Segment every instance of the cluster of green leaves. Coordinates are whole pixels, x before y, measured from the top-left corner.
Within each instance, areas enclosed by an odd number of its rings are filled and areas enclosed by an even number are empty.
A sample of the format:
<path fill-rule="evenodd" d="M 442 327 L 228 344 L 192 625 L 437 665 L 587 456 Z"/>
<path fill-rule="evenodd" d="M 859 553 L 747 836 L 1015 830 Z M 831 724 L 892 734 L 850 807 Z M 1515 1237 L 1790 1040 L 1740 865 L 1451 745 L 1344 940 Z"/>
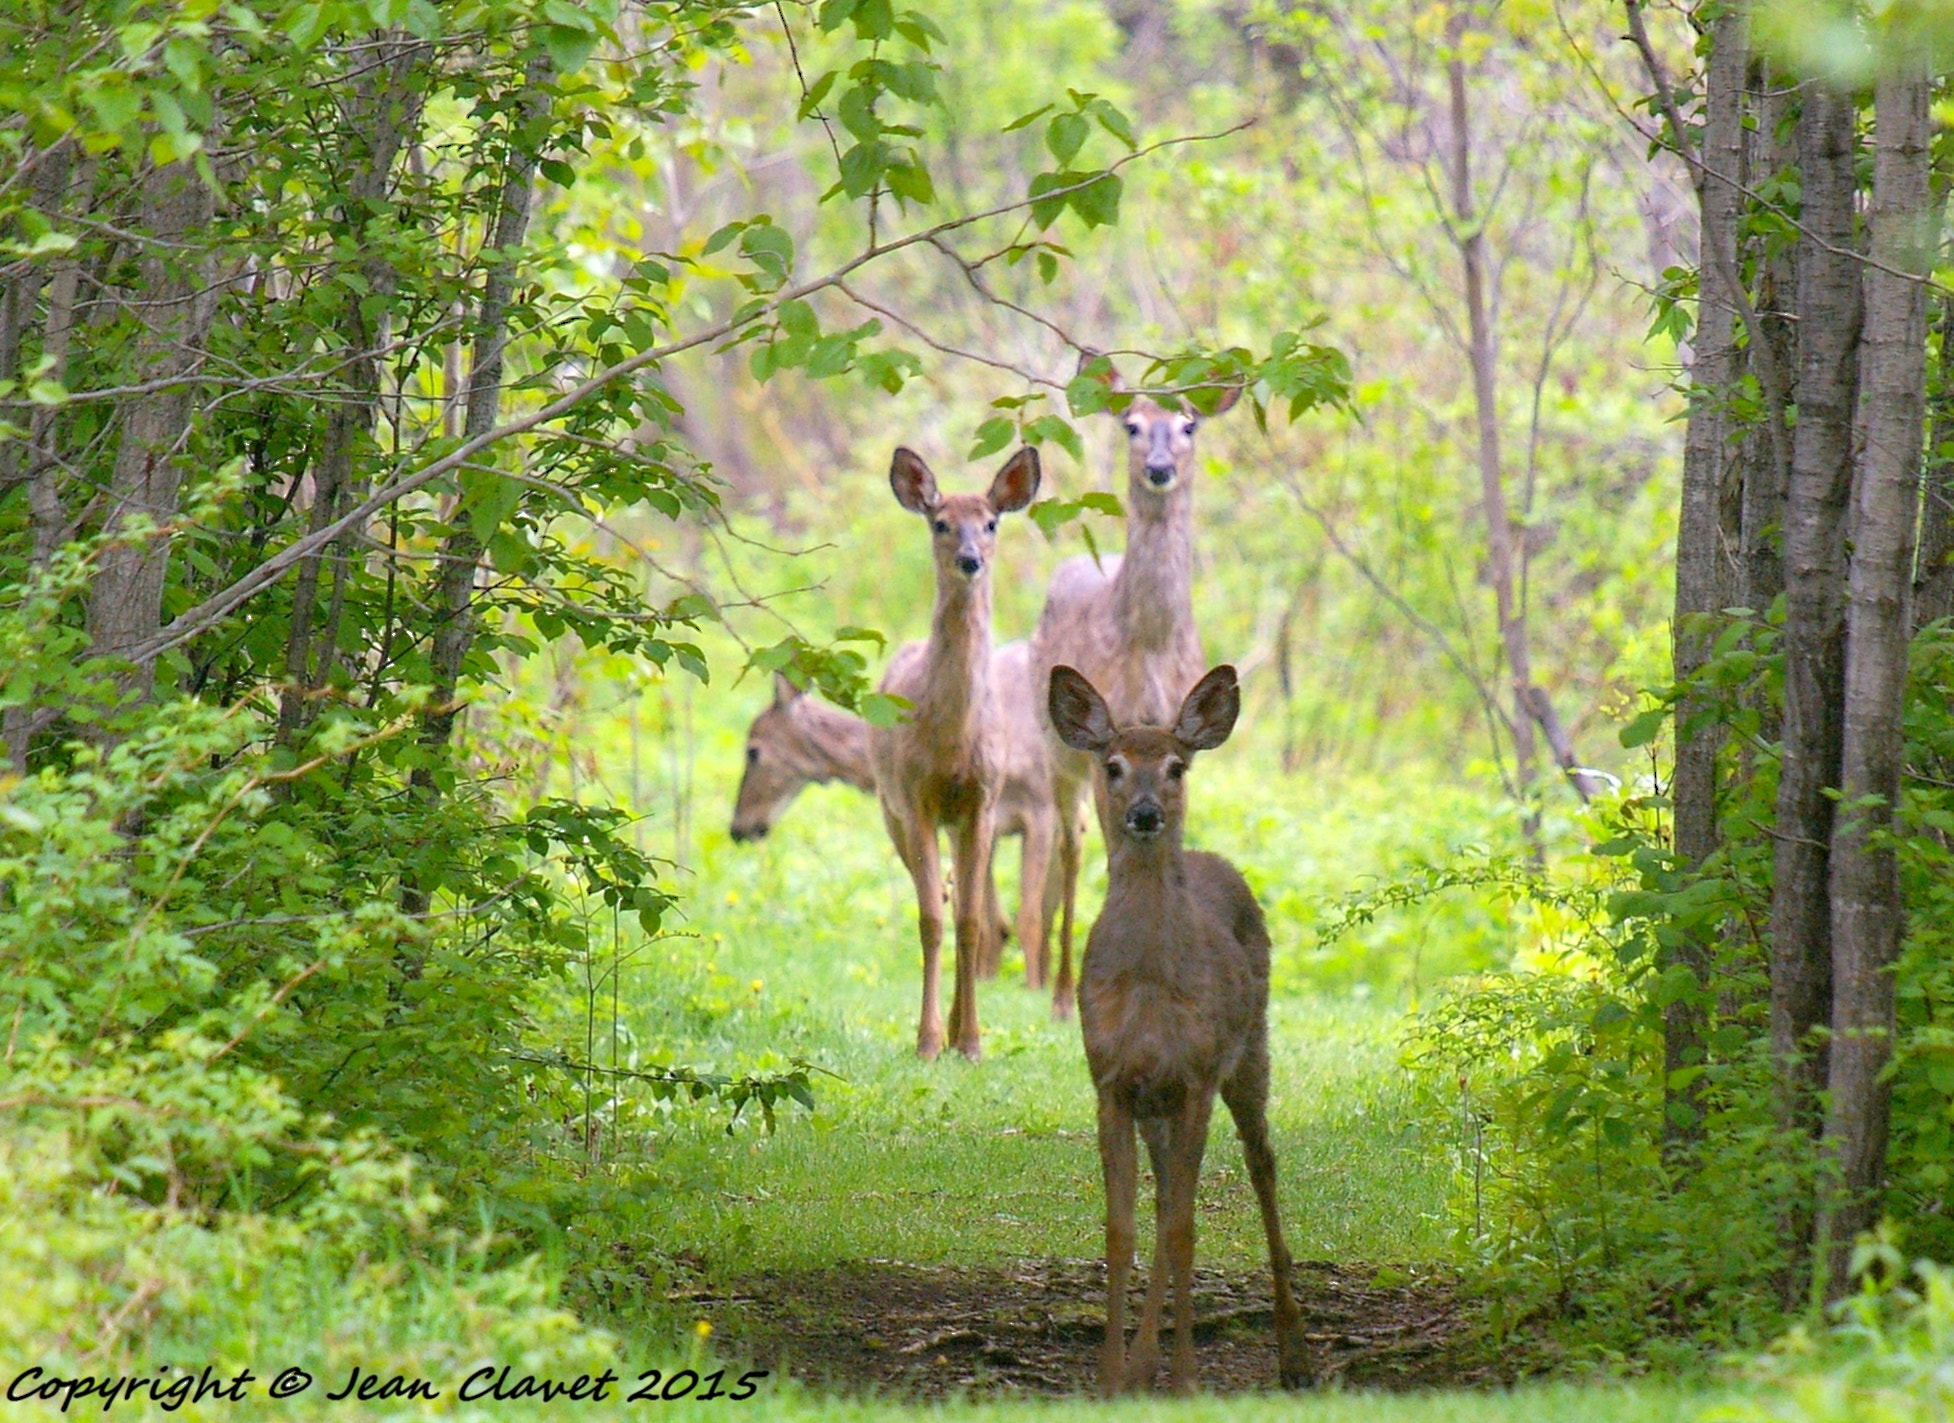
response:
<path fill-rule="evenodd" d="M 1456 1245 L 1489 1289 L 1492 1325 L 1501 1332 L 1546 1329 L 1555 1348 L 1594 1359 L 1679 1345 L 1759 1345 L 1779 1323 L 1773 1281 L 1780 1264 L 1775 1225 L 1790 1185 L 1768 1098 L 1769 1075 L 1755 1008 L 1714 1035 L 1707 1061 L 1666 1073 L 1662 1033 L 1664 1009 L 1696 988 L 1662 948 L 1681 932 L 1700 929 L 1704 891 L 1651 836 L 1650 806 L 1628 802 L 1584 881 L 1499 862 L 1464 863 L 1429 879 L 1433 885 L 1478 884 L 1529 897 L 1548 936 L 1537 967 L 1454 984 L 1408 1031 L 1407 1059 L 1421 1080 L 1431 1133 L 1456 1145 L 1452 1206 Z M 1697 1133 L 1684 1158 L 1665 1145 L 1666 1090 L 1699 1080 Z M 1389 886 L 1380 904 L 1418 894 L 1422 884 Z M 1728 992 L 1743 992 L 1741 974 L 1722 979 Z"/>

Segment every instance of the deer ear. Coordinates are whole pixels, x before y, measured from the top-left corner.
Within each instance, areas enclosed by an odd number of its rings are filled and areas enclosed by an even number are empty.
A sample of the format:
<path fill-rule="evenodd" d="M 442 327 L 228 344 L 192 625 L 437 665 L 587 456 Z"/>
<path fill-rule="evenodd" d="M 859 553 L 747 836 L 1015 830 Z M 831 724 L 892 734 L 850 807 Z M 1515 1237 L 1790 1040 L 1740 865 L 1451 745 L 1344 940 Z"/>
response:
<path fill-rule="evenodd" d="M 1113 392 L 1124 392 L 1127 388 L 1116 367 L 1112 365 L 1103 352 L 1094 347 L 1080 347 L 1080 354 L 1075 375 L 1087 375 L 1089 365 L 1096 361 L 1106 361 L 1103 374 L 1097 378 Z"/>
<path fill-rule="evenodd" d="M 890 471 L 890 484 L 897 500 L 906 510 L 926 516 L 939 504 L 940 498 L 934 476 L 920 456 L 905 447 L 898 447 L 894 453 Z"/>
<path fill-rule="evenodd" d="M 1236 671 L 1231 665 L 1223 664 L 1209 671 L 1187 695 L 1176 718 L 1173 735 L 1191 751 L 1210 750 L 1221 746 L 1231 734 L 1239 714 L 1240 696 Z"/>
<path fill-rule="evenodd" d="M 1053 668 L 1048 689 L 1048 709 L 1053 724 L 1062 742 L 1074 749 L 1095 754 L 1105 749 L 1112 739 L 1114 731 L 1109 711 L 1103 699 L 1087 679 L 1070 666 L 1058 665 Z"/>
<path fill-rule="evenodd" d="M 802 690 L 794 685 L 783 673 L 775 672 L 773 677 L 774 689 L 774 706 L 778 708 L 786 706 L 803 695 Z"/>
<path fill-rule="evenodd" d="M 989 503 L 998 512 L 1014 512 L 1025 508 L 1035 497 L 1041 481 L 1041 463 L 1035 448 L 1027 446 L 1020 449 L 996 475 L 988 495 Z"/>
<path fill-rule="evenodd" d="M 1209 413 L 1211 417 L 1222 415 L 1233 409 L 1240 400 L 1244 387 L 1240 385 L 1231 385 L 1222 390 Z"/>

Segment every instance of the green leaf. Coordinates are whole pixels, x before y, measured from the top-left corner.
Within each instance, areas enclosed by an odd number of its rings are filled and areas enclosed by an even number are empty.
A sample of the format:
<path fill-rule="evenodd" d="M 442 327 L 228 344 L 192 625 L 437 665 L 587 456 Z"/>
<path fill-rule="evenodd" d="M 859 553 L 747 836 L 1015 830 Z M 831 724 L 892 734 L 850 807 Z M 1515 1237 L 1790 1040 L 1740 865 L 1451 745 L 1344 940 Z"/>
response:
<path fill-rule="evenodd" d="M 975 441 L 967 457 L 974 460 L 986 457 L 1001 450 L 1013 440 L 1017 429 L 1015 423 L 1007 417 L 999 416 L 985 421 L 978 429 Z"/>
<path fill-rule="evenodd" d="M 1619 741 L 1624 748 L 1633 749 L 1652 743 L 1660 733 L 1662 727 L 1670 718 L 1673 709 L 1665 706 L 1646 710 L 1634 717 L 1620 732 Z"/>
<path fill-rule="evenodd" d="M 522 501 L 523 485 L 493 469 L 467 468 L 461 474 L 461 506 L 478 541 L 486 546 Z"/>
<path fill-rule="evenodd" d="M 817 19 L 817 26 L 824 32 L 832 32 L 848 20 L 853 13 L 860 0 L 824 0 Z"/>
<path fill-rule="evenodd" d="M 803 121 L 811 117 L 833 87 L 837 78 L 837 71 L 829 70 L 816 79 L 807 91 L 798 110 L 798 118 Z"/>
<path fill-rule="evenodd" d="M 1084 115 L 1076 113 L 1062 113 L 1055 116 L 1048 125 L 1046 139 L 1047 146 L 1061 167 L 1067 167 L 1082 147 L 1090 131 L 1090 125 Z"/>
<path fill-rule="evenodd" d="M 323 3 L 308 3 L 300 6 L 285 24 L 285 33 L 296 49 L 303 51 L 311 48 L 325 32 L 328 23 Z"/>
<path fill-rule="evenodd" d="M 859 713 L 871 726 L 885 728 L 892 727 L 901 723 L 914 708 L 906 699 L 879 692 L 865 694 L 859 700 L 857 707 Z"/>
<path fill-rule="evenodd" d="M 702 248 L 702 255 L 709 256 L 721 250 L 744 231 L 748 225 L 748 221 L 742 220 L 726 224 L 711 234 Z"/>
<path fill-rule="evenodd" d="M 1086 223 L 1088 227 L 1109 226 L 1118 223 L 1121 197 L 1123 193 L 1123 180 L 1115 174 L 1106 173 L 1070 196 L 1071 207 Z"/>
<path fill-rule="evenodd" d="M 887 39 L 894 33 L 895 17 L 891 0 L 857 0 L 850 16 L 858 38 L 871 42 Z"/>
<path fill-rule="evenodd" d="M 1037 444 L 1047 440 L 1055 441 L 1073 455 L 1074 459 L 1083 462 L 1084 456 L 1082 441 L 1073 426 L 1062 417 L 1054 414 L 1048 414 L 1031 421 L 1025 428 L 1023 438 L 1027 444 Z"/>
<path fill-rule="evenodd" d="M 841 186 L 848 196 L 858 198 L 866 195 L 880 184 L 891 163 L 893 151 L 886 142 L 876 141 L 857 144 L 843 155 L 840 166 Z"/>
<path fill-rule="evenodd" d="M 1066 208 L 1068 196 L 1049 197 L 1041 196 L 1069 186 L 1078 176 L 1067 172 L 1046 172 L 1034 176 L 1028 188 L 1031 215 L 1034 223 L 1040 230 L 1049 227 Z"/>
<path fill-rule="evenodd" d="M 893 164 L 886 171 L 886 181 L 890 192 L 900 199 L 922 206 L 933 204 L 935 196 L 931 176 L 926 168 L 919 162 L 911 161 Z"/>
<path fill-rule="evenodd" d="M 1027 127 L 1052 110 L 1053 104 L 1047 103 L 1035 110 L 1023 115 L 1009 123 L 1001 130 L 1005 133 L 1013 132 Z"/>
<path fill-rule="evenodd" d="M 1121 142 L 1131 152 L 1136 146 L 1130 122 L 1123 112 L 1107 101 L 1102 99 L 1093 101 L 1088 111 L 1097 118 L 1103 128 Z"/>
<path fill-rule="evenodd" d="M 559 74 L 568 75 L 582 69 L 596 46 L 598 36 L 592 31 L 559 24 L 552 24 L 544 28 L 543 43 Z"/>

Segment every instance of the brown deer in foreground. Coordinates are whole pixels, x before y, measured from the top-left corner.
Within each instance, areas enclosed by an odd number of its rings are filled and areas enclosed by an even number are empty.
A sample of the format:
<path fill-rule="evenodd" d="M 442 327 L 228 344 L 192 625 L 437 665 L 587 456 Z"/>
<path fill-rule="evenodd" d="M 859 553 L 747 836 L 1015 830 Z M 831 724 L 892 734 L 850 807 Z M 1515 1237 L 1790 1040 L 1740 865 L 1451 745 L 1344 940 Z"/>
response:
<path fill-rule="evenodd" d="M 917 1045 L 919 1055 L 933 1059 L 946 1041 L 939 1001 L 943 895 L 938 829 L 950 830 L 954 871 L 955 975 L 948 1031 L 958 1050 L 974 1060 L 980 1053 L 975 980 L 987 957 L 990 935 L 984 895 L 1003 779 L 1004 735 L 992 703 L 991 568 L 999 515 L 1025 508 L 1036 495 L 1041 471 L 1035 449 L 1023 448 L 997 472 L 987 495 L 942 495 L 922 458 L 900 447 L 892 460 L 890 483 L 900 505 L 928 520 L 935 566 L 936 593 L 929 639 L 899 648 L 881 682 L 881 691 L 907 699 L 914 711 L 899 726 L 869 729 L 870 757 L 887 830 L 916 887 L 924 982 Z"/>
<path fill-rule="evenodd" d="M 1269 1078 L 1266 1020 L 1270 942 L 1262 911 L 1239 871 L 1219 856 L 1182 849 L 1187 768 L 1195 753 L 1222 745 L 1240 712 L 1235 670 L 1224 664 L 1203 675 L 1172 716 L 1171 726 L 1118 727 L 1106 702 L 1084 676 L 1062 664 L 1051 672 L 1048 713 L 1061 738 L 1098 766 L 1097 803 L 1109 850 L 1109 888 L 1083 958 L 1078 997 L 1085 1049 L 1097 1096 L 1098 1140 L 1106 1191 L 1107 1320 L 1101 1367 L 1102 1392 L 1116 1394 L 1126 1382 L 1149 1387 L 1157 1364 L 1160 1310 L 1168 1277 L 1173 1277 L 1176 1334 L 1170 1382 L 1181 1393 L 1195 1387 L 1191 1285 L 1196 1187 L 1217 1091 L 1234 1118 L 1264 1223 L 1271 1263 L 1280 1380 L 1285 1387 L 1308 1384 L 1311 1373 L 1278 1212 L 1275 1163 L 1265 1120 Z M 1135 1243 L 1136 1124 L 1147 1145 L 1156 1183 L 1156 1251 L 1131 1356 L 1125 1350 L 1123 1307 Z"/>
<path fill-rule="evenodd" d="M 785 677 L 775 673 L 773 702 L 756 716 L 746 733 L 746 760 L 730 828 L 731 839 L 742 844 L 764 838 L 800 791 L 810 784 L 840 781 L 872 794 L 876 788 L 868 747 L 868 726 L 863 720 L 808 696 Z M 1024 897 L 1016 928 L 1026 951 L 1026 986 L 1036 988 L 1044 984 L 1044 954 L 1052 912 L 1050 863 L 1056 837 L 1049 755 L 1032 691 L 1028 643 L 1019 640 L 996 648 L 992 658 L 991 693 L 1003 727 L 1003 782 L 997 807 L 996 839 L 1022 836 L 1025 861 L 1020 871 Z M 986 887 L 986 919 L 993 926 L 982 976 L 993 976 L 1008 927 L 999 908 L 993 874 Z"/>
<path fill-rule="evenodd" d="M 1098 563 L 1086 556 L 1067 560 L 1055 571 L 1032 642 L 1032 667 L 1037 686 L 1046 685 L 1052 668 L 1063 663 L 1079 670 L 1101 691 L 1120 725 L 1162 725 L 1174 714 L 1180 690 L 1193 684 L 1206 665 L 1191 603 L 1196 414 L 1135 394 L 1121 418 L 1128 440 L 1127 542 L 1123 556 Z M 1060 873 L 1059 969 L 1054 982 L 1053 1015 L 1064 1019 L 1071 1012 L 1073 927 L 1080 848 L 1077 830 L 1080 802 L 1093 776 L 1092 761 L 1056 739 L 1051 743 Z M 1214 413 L 1224 414 L 1238 401 L 1240 389 L 1224 393 Z M 1034 699 L 1042 715 L 1046 699 Z"/>

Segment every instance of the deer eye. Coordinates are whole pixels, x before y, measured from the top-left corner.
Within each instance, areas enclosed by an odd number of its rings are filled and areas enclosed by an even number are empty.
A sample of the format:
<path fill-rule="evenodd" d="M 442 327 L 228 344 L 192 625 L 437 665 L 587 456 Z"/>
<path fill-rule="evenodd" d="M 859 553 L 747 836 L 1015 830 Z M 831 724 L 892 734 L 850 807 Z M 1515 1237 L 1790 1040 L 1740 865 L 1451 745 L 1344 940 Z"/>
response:
<path fill-rule="evenodd" d="M 1129 420 L 1123 423 L 1125 428 L 1129 436 L 1138 436 L 1141 432 L 1141 425 L 1136 421 Z"/>
<path fill-rule="evenodd" d="M 950 527 L 947 521 L 938 519 L 932 521 L 933 531 L 937 534 L 946 534 L 950 532 Z"/>
<path fill-rule="evenodd" d="M 1186 763 L 1179 761 L 1171 761 L 1166 768 L 1166 776 L 1173 781 L 1180 781 L 1187 770 Z"/>
<path fill-rule="evenodd" d="M 1106 762 L 1105 767 L 1105 773 L 1109 783 L 1116 782 L 1121 778 L 1122 768 L 1118 762 Z"/>
<path fill-rule="evenodd" d="M 991 518 L 986 525 L 986 532 L 994 532 L 997 528 L 998 522 L 996 518 Z"/>
<path fill-rule="evenodd" d="M 758 746 L 748 746 L 746 754 L 746 759 L 749 764 L 757 764 L 760 758 L 760 752 Z"/>

